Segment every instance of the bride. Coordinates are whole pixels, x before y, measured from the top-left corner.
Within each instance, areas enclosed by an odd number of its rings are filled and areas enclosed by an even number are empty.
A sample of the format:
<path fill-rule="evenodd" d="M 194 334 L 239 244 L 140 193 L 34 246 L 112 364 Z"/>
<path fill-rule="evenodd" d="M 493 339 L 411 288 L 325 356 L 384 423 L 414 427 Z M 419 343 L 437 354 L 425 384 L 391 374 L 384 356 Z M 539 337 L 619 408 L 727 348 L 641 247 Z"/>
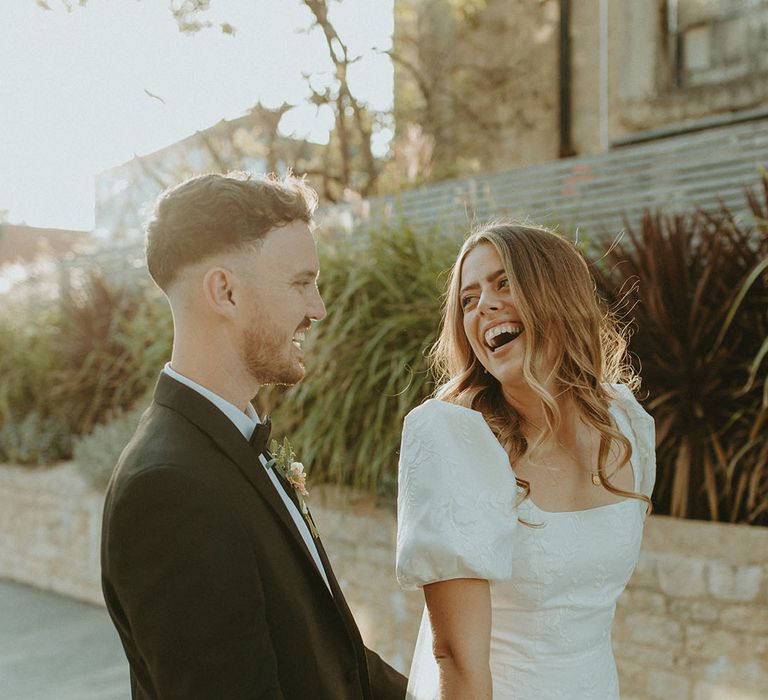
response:
<path fill-rule="evenodd" d="M 435 396 L 406 416 L 401 447 L 398 506 L 397 577 L 404 589 L 423 588 L 426 608 L 417 642 L 407 697 L 413 699 L 618 700 L 618 681 L 611 643 L 611 626 L 616 603 L 638 560 L 644 522 L 655 478 L 654 424 L 631 393 L 639 382 L 626 361 L 626 343 L 619 328 L 598 301 L 588 267 L 577 248 L 549 229 L 498 222 L 475 231 L 464 243 L 451 273 L 442 332 L 432 354 L 443 380 Z"/>

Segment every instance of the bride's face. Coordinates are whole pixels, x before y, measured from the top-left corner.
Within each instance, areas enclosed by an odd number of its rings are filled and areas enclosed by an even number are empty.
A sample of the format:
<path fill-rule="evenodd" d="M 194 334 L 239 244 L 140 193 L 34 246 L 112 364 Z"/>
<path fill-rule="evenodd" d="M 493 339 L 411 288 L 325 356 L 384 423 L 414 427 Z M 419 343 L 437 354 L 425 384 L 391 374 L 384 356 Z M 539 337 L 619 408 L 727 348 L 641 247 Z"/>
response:
<path fill-rule="evenodd" d="M 524 382 L 522 373 L 525 343 L 521 336 L 526 332 L 518 313 L 501 257 L 493 245 L 484 243 L 471 250 L 464 259 L 461 270 L 459 304 L 462 311 L 464 332 L 475 355 L 484 368 L 506 388 L 513 388 Z"/>

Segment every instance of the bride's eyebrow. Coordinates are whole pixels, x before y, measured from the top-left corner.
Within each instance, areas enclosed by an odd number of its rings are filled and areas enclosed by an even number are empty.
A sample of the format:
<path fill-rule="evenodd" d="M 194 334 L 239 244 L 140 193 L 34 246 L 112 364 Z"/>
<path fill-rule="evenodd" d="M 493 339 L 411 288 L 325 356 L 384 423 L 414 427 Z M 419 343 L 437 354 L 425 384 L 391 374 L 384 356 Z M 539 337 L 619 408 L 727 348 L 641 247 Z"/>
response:
<path fill-rule="evenodd" d="M 491 274 L 485 278 L 488 283 L 492 282 L 496 280 L 501 275 L 505 274 L 505 270 L 501 269 Z M 460 295 L 464 294 L 465 292 L 470 290 L 479 288 L 480 284 L 476 282 L 465 286 L 460 291 Z"/>

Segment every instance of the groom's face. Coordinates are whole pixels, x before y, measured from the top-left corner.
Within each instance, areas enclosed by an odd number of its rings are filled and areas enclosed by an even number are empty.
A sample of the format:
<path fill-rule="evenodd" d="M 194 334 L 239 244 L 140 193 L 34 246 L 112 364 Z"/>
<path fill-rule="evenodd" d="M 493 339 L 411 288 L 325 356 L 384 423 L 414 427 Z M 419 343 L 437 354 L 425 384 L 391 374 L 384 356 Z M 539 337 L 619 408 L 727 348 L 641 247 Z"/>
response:
<path fill-rule="evenodd" d="M 327 314 L 317 286 L 319 263 L 314 239 L 307 224 L 302 221 L 296 221 L 268 232 L 258 250 L 246 255 L 242 263 L 248 267 L 248 281 L 251 293 L 249 306 L 240 332 L 241 358 L 248 373 L 260 384 L 294 385 L 305 376 L 304 356 L 301 346 L 304 335 L 313 320 L 321 320 Z"/>

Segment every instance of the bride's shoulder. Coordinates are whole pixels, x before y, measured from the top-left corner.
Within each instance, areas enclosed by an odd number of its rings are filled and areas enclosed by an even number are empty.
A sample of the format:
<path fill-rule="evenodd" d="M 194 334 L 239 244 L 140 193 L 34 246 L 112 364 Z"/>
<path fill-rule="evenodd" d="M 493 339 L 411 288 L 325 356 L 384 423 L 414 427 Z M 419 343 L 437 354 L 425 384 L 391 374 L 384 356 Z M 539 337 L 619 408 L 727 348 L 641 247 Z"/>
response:
<path fill-rule="evenodd" d="M 512 548 L 509 543 L 517 525 L 517 485 L 506 454 L 479 412 L 437 399 L 430 399 L 411 411 L 405 420 L 399 460 L 398 495 L 397 577 L 403 587 L 413 588 L 433 582 L 456 578 L 507 579 L 511 574 Z"/>
<path fill-rule="evenodd" d="M 405 458 L 414 453 L 421 455 L 428 453 L 433 455 L 444 464 L 453 463 L 462 463 L 466 474 L 478 469 L 485 469 L 495 473 L 498 467 L 489 465 L 501 465 L 498 469 L 505 472 L 509 469 L 508 457 L 480 412 L 462 406 L 437 399 L 429 399 L 413 410 L 407 415 L 404 423 L 402 448 Z"/>
<path fill-rule="evenodd" d="M 630 420 L 634 423 L 649 425 L 653 426 L 653 419 L 640 403 L 631 388 L 625 384 L 617 384 L 604 384 L 604 386 L 611 399 L 610 406 L 625 413 Z"/>
<path fill-rule="evenodd" d="M 439 399 L 433 398 L 427 400 L 407 414 L 404 423 L 404 433 L 408 434 L 428 432 L 433 435 L 440 435 L 455 442 L 475 445 L 478 440 L 485 441 L 495 441 L 495 440 L 481 412 Z"/>
<path fill-rule="evenodd" d="M 444 423 L 455 424 L 470 421 L 475 422 L 479 419 L 484 422 L 482 414 L 475 410 L 436 398 L 430 398 L 409 412 L 404 419 L 408 423 Z"/>
<path fill-rule="evenodd" d="M 605 385 L 612 397 L 610 408 L 618 427 L 630 440 L 634 440 L 632 461 L 636 469 L 636 489 L 650 497 L 655 483 L 656 475 L 655 436 L 655 425 L 653 417 L 643 408 L 629 387 L 622 384 Z"/>

